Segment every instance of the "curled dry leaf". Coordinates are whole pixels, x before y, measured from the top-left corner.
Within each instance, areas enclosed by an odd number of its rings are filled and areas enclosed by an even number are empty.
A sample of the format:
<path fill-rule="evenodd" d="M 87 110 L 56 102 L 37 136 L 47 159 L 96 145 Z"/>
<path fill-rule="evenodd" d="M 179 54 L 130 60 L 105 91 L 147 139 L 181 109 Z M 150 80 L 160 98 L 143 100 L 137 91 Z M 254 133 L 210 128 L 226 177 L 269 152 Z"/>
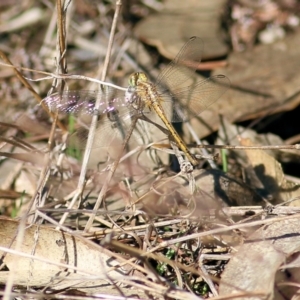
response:
<path fill-rule="evenodd" d="M 278 160 L 282 161 L 297 162 L 300 154 L 299 150 L 261 150 L 257 149 L 253 150 L 252 149 L 239 151 L 234 150 L 234 157 L 244 168 L 247 182 L 251 184 L 251 187 L 257 190 L 262 196 L 270 198 L 270 202 L 273 204 L 277 204 L 297 197 L 300 195 L 299 186 L 287 180 L 280 164 Z M 232 125 L 224 118 L 222 129 L 219 130 L 219 138 L 216 144 L 226 144 L 242 146 L 251 146 L 284 145 L 284 141 L 276 135 L 270 133 L 266 134 L 258 134 L 254 131 L 240 126 Z M 297 201 L 293 201 L 290 205 L 294 206 L 298 206 Z"/>
<path fill-rule="evenodd" d="M 4 285 L 7 281 L 9 276 L 13 273 L 13 281 L 15 285 L 37 286 L 44 287 L 50 285 L 52 290 L 56 290 L 70 287 L 84 291 L 102 292 L 104 287 L 111 286 L 110 280 L 116 280 L 124 275 L 123 271 L 119 269 L 108 272 L 109 268 L 114 266 L 118 263 L 113 257 L 112 253 L 101 247 L 78 238 L 68 233 L 56 230 L 46 226 L 27 225 L 22 236 L 23 240 L 19 249 L 16 249 L 16 236 L 18 232 L 22 232 L 22 228 L 19 222 L 13 220 L 0 218 L 0 241 L 2 261 L 2 267 L 0 271 L 0 282 Z M 13 254 L 3 251 L 3 249 L 14 250 L 18 250 L 20 254 Z M 84 289 L 87 287 L 98 286 L 94 288 Z M 32 254 L 33 258 L 25 257 Z"/>
<path fill-rule="evenodd" d="M 233 124 L 230 123 L 226 118 L 222 118 L 222 125 L 218 132 L 218 139 L 216 144 L 227 144 L 241 146 L 241 138 L 250 139 L 255 146 L 261 145 L 264 146 L 286 145 L 285 141 L 277 135 L 269 132 L 265 134 L 259 134 L 254 130 Z M 300 151 L 293 149 L 278 149 L 276 150 L 265 150 L 263 151 L 269 154 L 277 160 L 283 162 L 293 162 L 298 163 L 300 156 Z M 245 151 L 234 151 L 234 156 L 240 164 L 244 165 L 247 161 L 247 156 Z"/>
<path fill-rule="evenodd" d="M 242 295 L 233 299 L 246 299 L 256 300 L 260 299 L 264 296 L 268 299 L 284 299 L 281 297 L 277 298 L 274 289 L 275 275 L 280 265 L 284 263 L 287 257 L 300 250 L 300 237 L 299 232 L 300 220 L 298 216 L 297 218 L 275 221 L 270 225 L 263 226 L 252 235 L 239 249 L 239 250 L 231 259 L 223 273 L 219 291 L 221 297 L 237 294 Z"/>
<path fill-rule="evenodd" d="M 289 181 L 285 179 L 285 175 L 283 171 L 280 163 L 269 154 L 262 150 L 244 150 L 248 158 L 248 161 L 253 169 L 257 178 L 262 184 L 265 190 L 272 197 L 271 204 L 276 204 L 284 202 L 300 196 L 300 186 Z M 253 145 L 250 140 L 245 139 L 241 139 L 241 145 L 245 146 L 249 146 Z M 295 200 L 288 205 L 295 206 L 299 206 L 299 200 Z"/>

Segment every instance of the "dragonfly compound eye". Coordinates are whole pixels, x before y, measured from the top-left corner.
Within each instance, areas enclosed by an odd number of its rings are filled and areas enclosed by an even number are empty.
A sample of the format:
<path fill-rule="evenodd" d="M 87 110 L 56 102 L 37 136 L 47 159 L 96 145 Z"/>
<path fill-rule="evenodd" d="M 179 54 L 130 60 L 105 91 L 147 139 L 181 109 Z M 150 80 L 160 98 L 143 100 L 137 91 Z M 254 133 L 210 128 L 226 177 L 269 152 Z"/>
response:
<path fill-rule="evenodd" d="M 137 78 L 136 81 L 137 84 L 143 82 L 148 82 L 148 78 L 146 74 L 142 72 L 138 72 L 140 73 L 136 73 Z"/>
<path fill-rule="evenodd" d="M 138 76 L 137 74 L 139 73 L 134 73 L 130 75 L 128 82 L 130 87 L 135 87 L 137 84 L 137 80 Z"/>

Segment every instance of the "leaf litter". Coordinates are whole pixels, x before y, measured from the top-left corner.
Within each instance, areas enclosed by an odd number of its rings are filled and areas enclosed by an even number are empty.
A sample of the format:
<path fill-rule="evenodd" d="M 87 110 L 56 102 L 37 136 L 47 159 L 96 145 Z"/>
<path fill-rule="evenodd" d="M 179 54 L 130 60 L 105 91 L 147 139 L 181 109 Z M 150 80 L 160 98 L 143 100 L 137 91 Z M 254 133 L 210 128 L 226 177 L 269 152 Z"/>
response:
<path fill-rule="evenodd" d="M 3 110 L 1 117 L 1 166 L 0 170 L 2 215 L 1 222 L 1 246 L 2 261 L 0 280 L 5 286 L 2 293 L 26 296 L 24 288 L 29 286 L 37 293 L 34 297 L 42 296 L 41 289 L 46 293 L 62 292 L 71 299 L 74 289 L 92 297 L 96 293 L 146 298 L 198 299 L 202 297 L 210 298 L 240 293 L 240 297 L 250 296 L 255 300 L 281 289 L 275 279 L 279 268 L 290 268 L 283 263 L 291 261 L 298 250 L 298 183 L 296 177 L 287 177 L 281 163 L 297 163 L 298 151 L 294 149 L 267 153 L 263 150 L 249 150 L 243 151 L 227 150 L 228 171 L 221 171 L 221 159 L 215 161 L 218 171 L 202 165 L 208 170 L 195 169 L 192 174 L 176 173 L 169 163 L 169 143 L 167 135 L 145 121 L 140 121 L 143 143 L 133 143 L 122 149 L 120 142 L 110 144 L 106 153 L 94 149 L 80 186 L 82 149 L 77 153 L 67 152 L 63 144 L 66 139 L 65 130 L 73 120 L 57 118 L 60 129 L 51 130 L 52 122 L 40 105 L 34 108 L 34 98 L 21 83 L 24 77 L 38 78 L 38 73 L 19 70 L 20 74 L 15 76 L 10 67 L 1 66 L 1 103 Z M 245 136 L 249 129 L 226 126 L 213 110 L 228 117 L 230 123 L 264 116 L 276 102 L 275 112 L 294 108 L 298 103 L 297 92 L 292 85 L 297 79 L 297 73 L 290 70 L 292 62 L 282 64 L 288 69 L 276 74 L 276 53 L 286 45 L 292 45 L 299 38 L 295 32 L 273 46 L 255 46 L 245 54 L 229 53 L 231 64 L 217 71 L 230 77 L 233 87 L 228 95 L 224 95 L 220 101 L 191 124 L 197 135 L 202 137 L 218 129 L 223 144 L 234 144 L 234 137 L 239 145 L 285 144 L 280 138 L 267 135 L 263 137 L 252 131 L 251 138 Z M 74 9 L 65 8 L 72 25 L 68 33 L 69 48 L 67 58 L 69 72 L 96 78 L 102 68 L 97 62 L 104 60 L 107 38 L 100 29 L 107 28 L 112 21 L 110 12 L 118 9 L 112 4 L 103 4 L 98 7 L 93 3 L 74 3 Z M 3 62 L 7 64 L 6 55 L 14 65 L 27 67 L 36 70 L 55 72 L 55 65 L 51 59 L 55 56 L 63 73 L 64 67 L 55 48 L 56 36 L 42 31 L 36 32 L 30 22 L 21 21 L 26 15 L 7 6 L 3 10 L 15 16 L 14 20 L 22 23 L 6 27 L 8 38 L 1 55 Z M 112 54 L 109 80 L 121 86 L 127 86 L 127 79 L 139 63 L 142 69 L 144 61 L 153 61 L 151 57 L 133 63 L 127 53 L 134 53 L 127 34 L 119 23 L 118 34 Z M 24 6 L 28 13 L 39 12 L 31 21 L 54 33 L 50 18 L 55 9 L 36 2 L 35 9 L 24 0 Z M 52 86 L 62 87 L 65 83 L 70 90 L 96 90 L 88 81 L 53 78 Z M 45 98 L 52 85 L 49 81 L 26 81 Z M 183 26 L 184 33 L 179 40 L 168 42 L 166 46 L 181 45 L 192 35 L 187 26 Z M 107 18 L 107 22 L 87 18 L 99 11 Z M 167 41 L 156 29 L 156 46 Z M 219 30 L 215 30 L 212 36 L 220 43 L 225 44 Z M 221 14 L 209 14 L 216 29 Z M 21 33 L 37 42 L 26 44 L 17 33 Z M 285 288 L 284 292 L 291 298 L 297 291 Z M 99 193 L 104 195 L 98 208 L 94 212 Z M 21 55 L 12 50 L 14 44 L 27 55 Z M 185 130 L 185 142 L 194 134 Z M 287 49 L 296 47 L 286 47 L 282 58 L 290 57 Z M 262 63 L 268 67 L 267 73 L 260 72 Z M 27 117 L 15 118 L 26 109 Z M 110 182 L 106 181 L 115 166 L 115 171 Z M 178 50 L 169 56 L 158 46 L 161 52 L 172 59 Z M 138 35 L 141 39 L 144 33 L 140 26 Z M 291 97 L 291 106 L 283 101 Z M 136 9 L 141 9 L 144 4 L 138 3 Z M 117 156 L 121 155 L 119 163 L 115 164 Z M 229 49 L 224 47 L 221 56 Z M 211 157 L 219 150 L 212 150 Z M 246 56 L 248 65 L 243 65 Z M 7 219 L 16 215 L 16 220 Z M 272 84 L 275 79 L 281 83 Z"/>

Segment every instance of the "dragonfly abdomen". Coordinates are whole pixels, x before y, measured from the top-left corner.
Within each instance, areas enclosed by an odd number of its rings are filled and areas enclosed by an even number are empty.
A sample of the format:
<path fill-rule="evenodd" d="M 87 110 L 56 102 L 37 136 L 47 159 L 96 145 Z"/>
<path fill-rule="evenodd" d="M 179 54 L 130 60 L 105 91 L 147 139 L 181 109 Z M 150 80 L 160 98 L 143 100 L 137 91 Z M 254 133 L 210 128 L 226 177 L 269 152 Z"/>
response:
<path fill-rule="evenodd" d="M 153 109 L 160 118 L 165 125 L 169 132 L 169 136 L 178 146 L 186 155 L 188 159 L 193 165 L 197 165 L 198 161 L 193 157 L 184 141 L 183 141 L 167 118 L 163 109 L 162 104 L 163 100 L 155 87 L 152 83 L 143 81 L 138 83 L 140 89 L 139 93 L 140 97 L 142 97 L 145 104 L 149 109 L 149 110 Z"/>

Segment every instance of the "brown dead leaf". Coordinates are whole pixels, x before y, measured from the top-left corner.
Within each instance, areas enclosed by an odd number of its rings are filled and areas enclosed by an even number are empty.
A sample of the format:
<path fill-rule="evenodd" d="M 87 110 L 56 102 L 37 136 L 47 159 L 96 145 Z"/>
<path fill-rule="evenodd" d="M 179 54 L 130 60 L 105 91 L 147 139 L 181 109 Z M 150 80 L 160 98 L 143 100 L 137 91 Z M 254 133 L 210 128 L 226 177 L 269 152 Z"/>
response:
<path fill-rule="evenodd" d="M 258 300 L 265 296 L 269 299 L 283 299 L 277 298 L 276 290 L 279 288 L 274 289 L 275 275 L 280 265 L 285 262 L 286 258 L 292 254 L 300 250 L 300 237 L 299 233 L 300 219 L 296 218 L 279 221 L 273 223 L 262 227 L 253 234 L 239 249 L 237 253 L 232 256 L 223 273 L 219 291 L 221 296 L 233 296 L 234 293 L 242 295 L 233 299 L 245 299 Z"/>
<path fill-rule="evenodd" d="M 206 59 L 218 57 L 226 55 L 228 47 L 223 40 L 220 28 L 220 16 L 226 1 L 222 0 L 207 1 L 187 0 L 189 1 L 172 0 L 170 1 L 165 1 L 163 10 L 157 14 L 151 15 L 141 21 L 134 30 L 136 36 L 145 42 L 157 47 L 161 54 L 170 59 L 173 59 L 183 44 L 192 36 L 198 36 L 203 39 L 205 47 L 204 46 L 203 58 Z"/>
<path fill-rule="evenodd" d="M 42 122 L 37 120 L 38 119 L 31 118 L 25 113 L 22 114 L 22 115 L 17 118 L 16 119 L 14 123 L 18 128 L 24 132 L 27 132 L 31 134 L 32 135 L 43 135 L 48 137 L 49 135 L 50 130 L 50 126 L 45 126 Z"/>
<path fill-rule="evenodd" d="M 23 193 L 17 192 L 13 190 L 4 190 L 0 189 L 0 198 L 3 198 L 10 199 L 14 200 L 23 196 L 25 194 Z"/>
<path fill-rule="evenodd" d="M 209 170 L 205 171 L 201 170 L 195 177 L 197 185 L 202 188 L 197 198 L 196 197 L 199 208 L 206 202 L 206 200 L 211 202 L 213 198 L 218 202 L 220 207 L 223 206 L 239 206 L 264 205 L 264 202 L 260 196 L 252 189 L 246 184 L 229 174 L 225 173 L 220 170 Z"/>
<path fill-rule="evenodd" d="M 21 161 L 38 165 L 42 167 L 43 165 L 44 167 L 45 159 L 45 155 L 41 153 L 14 153 L 0 152 L 0 155 L 8 158 L 12 158 Z"/>
<path fill-rule="evenodd" d="M 217 70 L 230 78 L 233 87 L 243 92 L 243 96 L 237 97 L 238 93 L 224 96 L 223 104 L 226 105 L 232 98 L 236 98 L 231 111 L 238 110 L 239 114 L 234 117 L 240 121 L 255 117 L 260 117 L 267 113 L 272 114 L 286 110 L 290 110 L 294 108 L 298 105 L 300 100 L 299 93 L 299 74 L 298 70 L 300 66 L 299 55 L 298 50 L 300 46 L 300 30 L 295 33 L 290 35 L 284 39 L 273 44 L 267 45 L 259 45 L 251 50 L 241 53 L 232 53 L 229 58 L 227 67 Z M 238 99 L 243 99 L 240 106 L 236 107 Z"/>
<path fill-rule="evenodd" d="M 114 259 L 112 253 L 105 249 L 64 232 L 58 231 L 47 226 L 27 225 L 24 232 L 22 246 L 18 249 L 16 249 L 16 242 L 15 238 L 18 231 L 22 231 L 19 222 L 8 219 L 0 218 L 0 240 L 2 260 L 3 264 L 0 273 L 0 283 L 5 284 L 9 276 L 13 274 L 13 282 L 17 285 L 45 287 L 49 285 L 54 290 L 68 287 L 88 291 L 83 287 L 90 286 L 97 286 L 93 292 L 101 291 L 101 288 L 108 285 L 109 280 L 120 278 L 125 274 L 121 270 L 108 272 L 109 268 L 118 263 Z M 14 254 L 3 251 L 2 248 L 13 250 L 18 250 L 20 254 Z M 26 255 L 33 255 L 33 258 L 26 257 Z"/>
<path fill-rule="evenodd" d="M 300 30 L 282 40 L 270 45 L 259 45 L 248 51 L 240 53 L 234 53 L 230 54 L 227 67 L 221 68 L 214 70 L 213 74 L 224 74 L 231 80 L 231 89 L 223 95 L 221 99 L 211 106 L 210 109 L 203 112 L 198 119 L 194 118 L 191 123 L 199 137 L 203 137 L 218 129 L 220 124 L 220 120 L 219 115 L 221 114 L 231 122 L 242 121 L 293 109 L 300 103 L 299 88 L 300 74 L 298 71 L 300 67 L 299 53 L 300 43 Z"/>
<path fill-rule="evenodd" d="M 17 221 L 5 218 L 0 218 L 0 237 L 1 256 L 0 283 L 4 284 L 8 281 L 8 276 L 12 275 L 13 283 L 20 286 L 48 287 L 53 291 L 67 288 L 88 293 L 105 293 L 109 295 L 126 295 L 128 296 L 137 295 L 142 298 L 147 298 L 142 290 L 138 288 L 133 289 L 127 286 L 120 286 L 119 281 L 129 279 L 126 266 L 118 266 L 122 260 L 115 259 L 116 255 L 104 248 L 80 236 L 76 236 L 65 232 L 59 231 L 44 225 L 26 225 L 26 228 Z M 21 232 L 22 243 L 20 247 L 16 248 L 16 235 Z M 139 275 L 141 279 L 142 273 L 137 271 L 134 273 Z M 19 251 L 16 253 L 11 253 L 8 251 Z M 156 299 L 164 299 L 158 295 Z M 118 281 L 118 288 L 114 285 Z"/>
<path fill-rule="evenodd" d="M 148 193 L 143 195 L 137 202 L 143 201 L 143 209 L 152 215 L 161 215 L 173 213 L 173 214 L 178 212 L 182 217 L 190 214 L 197 217 L 209 214 L 212 209 L 220 209 L 226 206 L 264 206 L 265 202 L 254 190 L 240 180 L 219 170 L 195 170 L 194 173 L 197 190 L 191 195 L 189 186 L 186 181 L 179 177 L 169 178 L 162 178 L 156 181 Z"/>
<path fill-rule="evenodd" d="M 222 118 L 222 125 L 218 132 L 218 139 L 216 143 L 221 145 L 223 144 L 235 146 L 234 145 L 240 146 L 240 138 L 250 139 L 254 145 L 259 145 L 266 146 L 287 145 L 280 137 L 276 135 L 271 133 L 263 134 L 259 134 L 253 130 L 232 124 L 225 118 Z M 298 162 L 300 157 L 300 151 L 293 149 L 278 149 L 274 150 L 263 150 L 267 153 L 275 158 L 276 160 L 284 162 Z M 244 164 L 247 160 L 246 153 L 242 150 L 238 151 L 234 150 L 234 157 L 237 158 L 240 164 Z"/>
<path fill-rule="evenodd" d="M 222 70 L 231 80 L 233 86 L 243 91 L 273 98 L 273 107 L 269 107 L 273 113 L 284 110 L 289 110 L 295 107 L 299 102 L 298 91 L 299 93 L 299 74 L 298 70 L 300 65 L 299 59 L 300 33 L 299 30 L 295 33 L 290 35 L 284 39 L 273 44 L 267 45 L 259 45 L 252 50 L 241 53 L 232 53 L 229 57 L 228 62 L 228 66 Z M 261 107 L 265 109 L 269 108 L 263 103 L 257 103 L 254 107 L 248 106 L 249 113 L 256 113 L 260 116 Z"/>
<path fill-rule="evenodd" d="M 271 203 L 276 204 L 281 203 L 292 199 L 300 196 L 300 186 L 290 182 L 286 179 L 280 163 L 271 156 L 262 150 L 245 150 L 249 162 L 255 173 L 257 177 L 263 185 L 268 194 L 272 196 Z M 241 145 L 246 146 L 253 146 L 252 142 L 248 139 L 241 139 Z M 299 199 L 290 203 L 290 205 L 295 206 L 299 206 L 300 203 Z"/>

